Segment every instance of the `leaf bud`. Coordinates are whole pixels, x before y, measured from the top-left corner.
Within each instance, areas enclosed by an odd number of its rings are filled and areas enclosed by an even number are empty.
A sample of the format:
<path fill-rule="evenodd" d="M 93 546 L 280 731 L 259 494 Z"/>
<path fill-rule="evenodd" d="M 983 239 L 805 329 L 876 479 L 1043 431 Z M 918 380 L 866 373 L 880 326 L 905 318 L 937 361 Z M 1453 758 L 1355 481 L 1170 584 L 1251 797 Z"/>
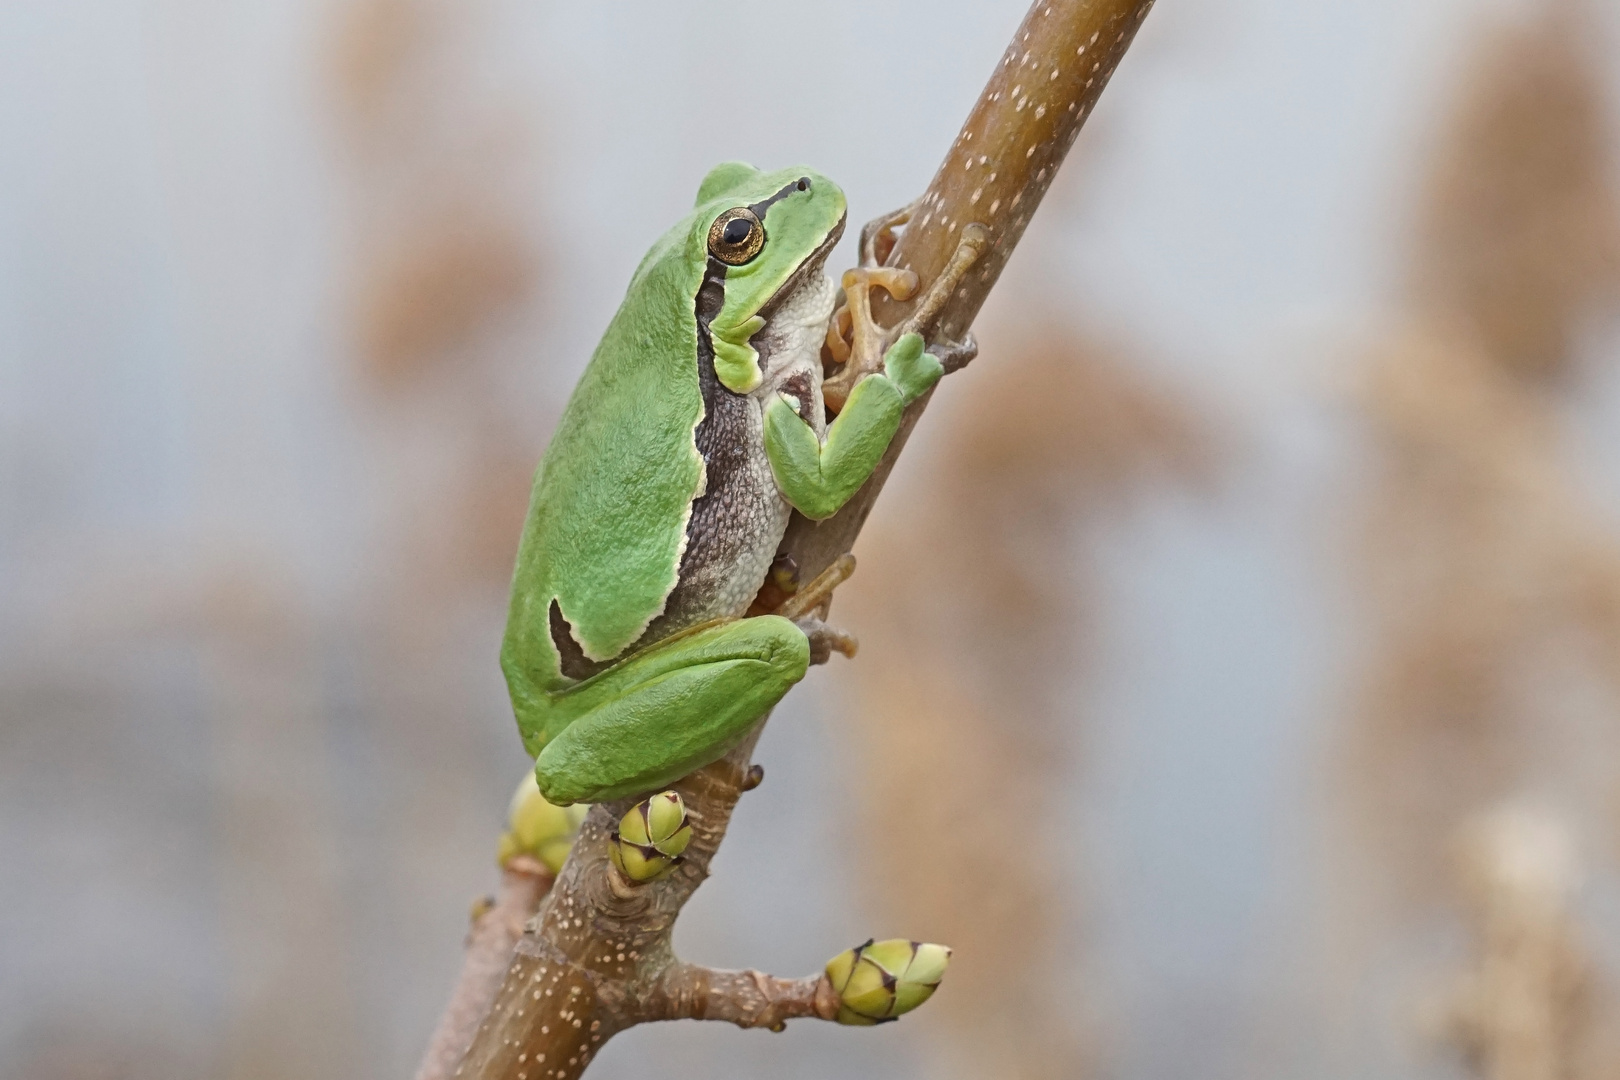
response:
<path fill-rule="evenodd" d="M 507 829 L 498 842 L 497 863 L 504 867 L 514 856 L 525 855 L 535 859 L 544 865 L 554 874 L 560 870 L 572 847 L 588 807 L 580 803 L 566 808 L 549 803 L 539 792 L 534 773 L 530 770 L 519 785 L 509 805 Z"/>
<path fill-rule="evenodd" d="M 847 1025 L 868 1026 L 891 1021 L 919 1006 L 931 996 L 941 981 L 952 951 L 946 946 L 891 938 L 882 942 L 871 941 L 841 953 L 828 962 L 824 972 L 839 999 L 838 1022 Z"/>
<path fill-rule="evenodd" d="M 682 798 L 674 791 L 667 791 L 636 804 L 624 816 L 611 836 L 610 854 L 613 864 L 632 882 L 644 883 L 661 878 L 683 861 L 682 854 L 690 842 L 692 830 Z"/>

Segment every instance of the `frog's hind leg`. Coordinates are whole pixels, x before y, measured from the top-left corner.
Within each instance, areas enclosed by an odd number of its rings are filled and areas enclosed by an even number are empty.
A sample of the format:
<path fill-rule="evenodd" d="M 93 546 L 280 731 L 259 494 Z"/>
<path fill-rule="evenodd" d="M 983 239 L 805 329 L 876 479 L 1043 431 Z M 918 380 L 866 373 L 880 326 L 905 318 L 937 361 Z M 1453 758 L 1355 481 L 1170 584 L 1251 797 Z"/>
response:
<path fill-rule="evenodd" d="M 689 632 L 628 660 L 562 695 L 555 705 L 572 716 L 536 759 L 536 774 L 542 794 L 553 803 L 592 802 L 641 794 L 661 787 L 721 757 L 807 672 L 811 648 L 806 634 L 786 618 L 768 615 L 716 624 Z"/>

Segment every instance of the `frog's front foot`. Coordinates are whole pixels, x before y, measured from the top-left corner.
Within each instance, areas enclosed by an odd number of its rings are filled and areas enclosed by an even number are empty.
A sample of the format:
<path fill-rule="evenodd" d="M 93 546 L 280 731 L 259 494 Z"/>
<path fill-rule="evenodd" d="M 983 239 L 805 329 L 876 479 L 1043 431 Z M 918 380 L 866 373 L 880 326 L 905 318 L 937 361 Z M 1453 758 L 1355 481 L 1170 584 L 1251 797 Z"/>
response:
<path fill-rule="evenodd" d="M 813 617 L 805 617 L 794 621 L 794 625 L 804 632 L 810 643 L 810 665 L 826 664 L 834 652 L 853 659 L 858 651 L 858 641 L 851 635 Z"/>

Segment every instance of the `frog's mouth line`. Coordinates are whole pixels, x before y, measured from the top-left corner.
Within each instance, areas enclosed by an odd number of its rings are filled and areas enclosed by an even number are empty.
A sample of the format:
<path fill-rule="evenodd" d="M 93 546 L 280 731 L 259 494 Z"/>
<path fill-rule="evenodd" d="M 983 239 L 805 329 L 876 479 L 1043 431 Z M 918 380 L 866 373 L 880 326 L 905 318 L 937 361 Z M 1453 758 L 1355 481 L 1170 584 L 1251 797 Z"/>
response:
<path fill-rule="evenodd" d="M 809 276 L 821 273 L 831 251 L 841 238 L 847 222 L 847 211 L 817 247 L 766 301 L 760 307 L 754 314 L 767 321 L 784 300 L 795 292 Z"/>

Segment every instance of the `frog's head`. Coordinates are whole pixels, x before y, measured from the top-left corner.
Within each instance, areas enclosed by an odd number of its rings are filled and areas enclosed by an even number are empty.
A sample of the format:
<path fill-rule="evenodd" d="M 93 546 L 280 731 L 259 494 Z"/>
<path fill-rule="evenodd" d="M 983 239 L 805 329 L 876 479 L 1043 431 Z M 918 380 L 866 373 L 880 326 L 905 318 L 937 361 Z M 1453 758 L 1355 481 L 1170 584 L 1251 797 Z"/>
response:
<path fill-rule="evenodd" d="M 707 314 L 716 376 L 723 385 L 740 394 L 756 389 L 762 378 L 758 355 L 749 340 L 764 326 L 774 308 L 813 275 L 819 278 L 825 259 L 842 234 L 846 208 L 845 195 L 832 181 L 811 169 L 793 168 L 766 173 L 735 161 L 714 168 L 700 187 L 687 249 L 706 259 L 707 271 L 699 302 L 700 319 Z"/>

